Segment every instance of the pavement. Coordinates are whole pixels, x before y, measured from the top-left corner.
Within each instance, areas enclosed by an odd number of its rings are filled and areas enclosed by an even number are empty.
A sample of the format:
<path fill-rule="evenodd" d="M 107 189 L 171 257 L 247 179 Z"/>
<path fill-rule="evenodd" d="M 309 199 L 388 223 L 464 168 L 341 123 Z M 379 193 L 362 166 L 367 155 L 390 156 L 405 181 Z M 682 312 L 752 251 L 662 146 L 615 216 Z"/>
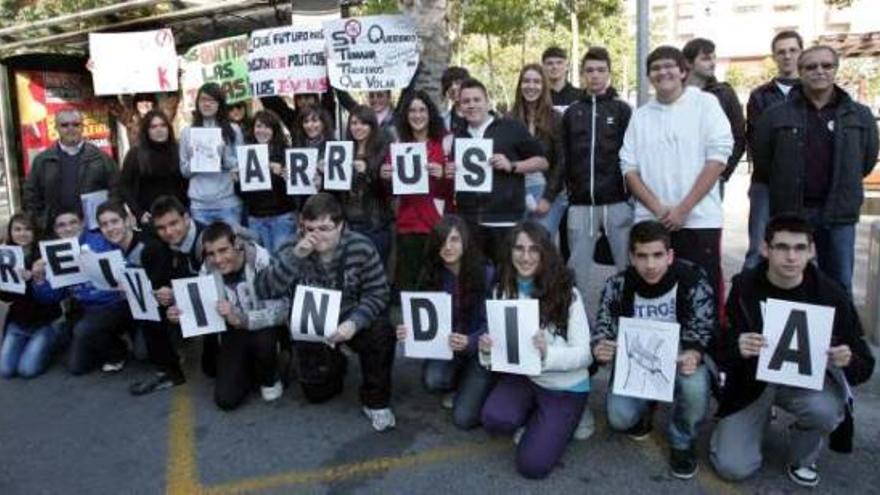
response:
<path fill-rule="evenodd" d="M 0 494 L 166 494 L 301 493 L 317 494 L 510 493 L 571 493 L 604 492 L 659 494 L 783 494 L 804 492 L 784 477 L 786 432 L 791 419 L 782 413 L 766 435 L 764 466 L 756 476 L 740 484 L 725 483 L 714 474 L 707 460 L 706 446 L 713 421 L 707 421 L 698 448 L 701 464 L 696 478 L 682 482 L 667 475 L 668 448 L 664 433 L 669 411 L 661 406 L 652 436 L 640 443 L 609 431 L 603 414 L 607 376 L 603 371 L 596 379 L 589 403 L 596 415 L 596 432 L 589 440 L 572 442 L 559 467 L 544 481 L 529 481 L 517 476 L 514 466 L 514 446 L 509 438 L 491 438 L 479 429 L 463 433 L 453 427 L 439 396 L 426 393 L 420 385 L 420 363 L 400 357 L 395 363 L 393 405 L 397 418 L 396 430 L 376 434 L 360 411 L 357 400 L 358 365 L 350 366 L 344 395 L 324 405 L 308 405 L 297 388 L 288 389 L 280 400 L 266 405 L 255 392 L 246 404 L 234 412 L 219 411 L 212 402 L 212 383 L 198 372 L 198 346 L 188 342 L 183 351 L 189 380 L 185 386 L 134 399 L 126 391 L 128 384 L 151 371 L 147 365 L 134 361 L 118 374 L 72 377 L 59 362 L 37 380 L 0 380 Z M 818 464 L 823 481 L 814 493 L 872 493 L 880 481 L 880 380 L 875 378 L 857 390 L 855 453 L 848 455 L 826 452 Z M 736 174 L 729 185 L 725 203 L 724 267 L 727 279 L 739 269 L 746 248 L 747 174 Z M 867 220 L 858 231 L 857 267 L 867 267 Z M 856 269 L 855 296 L 860 305 L 864 299 L 865 269 Z"/>

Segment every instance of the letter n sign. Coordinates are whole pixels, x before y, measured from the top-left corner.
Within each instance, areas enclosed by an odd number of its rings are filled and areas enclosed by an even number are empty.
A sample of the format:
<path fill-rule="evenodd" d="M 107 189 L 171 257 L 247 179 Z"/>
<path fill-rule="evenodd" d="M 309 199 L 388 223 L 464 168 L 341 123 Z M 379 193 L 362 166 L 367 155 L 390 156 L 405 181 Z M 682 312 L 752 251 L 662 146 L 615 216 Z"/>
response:
<path fill-rule="evenodd" d="M 339 314 L 341 305 L 341 291 L 331 290 L 302 285 L 298 285 L 295 292 L 290 321 L 291 336 L 293 340 L 323 342 L 334 333 L 338 325 Z"/>
<path fill-rule="evenodd" d="M 768 299 L 765 308 L 763 333 L 768 345 L 762 349 L 758 358 L 757 379 L 767 382 L 822 391 L 827 362 L 827 351 L 830 345 L 835 312 L 835 308 L 774 299 Z"/>

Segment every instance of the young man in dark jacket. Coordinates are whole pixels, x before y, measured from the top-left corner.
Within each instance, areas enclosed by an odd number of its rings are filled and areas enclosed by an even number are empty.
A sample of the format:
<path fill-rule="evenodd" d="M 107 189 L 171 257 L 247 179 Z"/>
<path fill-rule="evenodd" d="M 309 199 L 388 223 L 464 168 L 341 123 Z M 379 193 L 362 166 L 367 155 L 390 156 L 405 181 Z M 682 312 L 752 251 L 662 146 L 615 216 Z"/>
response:
<path fill-rule="evenodd" d="M 564 111 L 566 107 L 574 103 L 582 97 L 582 92 L 568 81 L 569 62 L 565 50 L 557 46 L 551 46 L 544 50 L 541 58 L 543 67 L 550 84 L 552 102 L 554 106 Z"/>
<path fill-rule="evenodd" d="M 602 228 L 607 236 L 617 270 L 622 271 L 628 263 L 628 240 L 633 214 L 621 171 L 619 153 L 632 111 L 627 103 L 617 97 L 616 91 L 609 85 L 611 62 L 607 50 L 601 47 L 591 47 L 581 61 L 581 75 L 586 85 L 586 95 L 567 109 L 562 119 L 563 170 L 561 174 L 564 183 L 550 181 L 546 195 L 551 202 L 564 186 L 569 196 L 567 228 L 570 254 L 569 267 L 574 270 L 582 301 L 587 302 L 595 247 Z"/>
<path fill-rule="evenodd" d="M 360 393 L 364 414 L 369 418 L 375 430 L 382 431 L 395 427 L 396 420 L 390 407 L 391 375 L 396 338 L 387 320 L 387 308 L 390 295 L 382 264 L 374 246 L 366 237 L 346 228 L 341 204 L 329 193 L 319 193 L 309 198 L 303 206 L 298 240 L 283 244 L 270 265 L 257 274 L 254 285 L 257 297 L 265 299 L 284 297 L 294 298 L 297 284 L 342 291 L 338 328 L 327 339 L 335 347 L 328 347 L 326 343 L 294 341 L 293 347 L 300 365 L 299 379 L 305 397 L 311 402 L 323 403 L 342 392 L 346 370 L 346 358 L 338 346 L 345 344 L 360 356 L 363 380 Z"/>
<path fill-rule="evenodd" d="M 790 445 L 788 459 L 788 476 L 800 486 L 815 486 L 820 482 L 816 464 L 826 436 L 837 428 L 852 405 L 850 387 L 865 382 L 873 371 L 874 359 L 862 336 L 862 327 L 851 300 L 838 284 L 820 272 L 810 261 L 815 254 L 812 226 L 803 218 L 793 215 L 779 215 L 769 222 L 761 251 L 766 260 L 753 269 L 747 269 L 735 277 L 727 303 L 729 323 L 717 360 L 726 377 L 721 395 L 718 414 L 722 418 L 713 432 L 710 449 L 710 459 L 721 477 L 731 480 L 741 480 L 756 472 L 762 464 L 762 439 L 772 406 L 780 407 L 795 416 L 796 420 L 790 431 Z M 767 342 L 763 335 L 763 304 L 769 298 L 833 307 L 835 312 L 824 387 L 821 391 L 765 383 L 756 379 L 758 355 Z"/>
<path fill-rule="evenodd" d="M 695 475 L 698 467 L 694 448 L 699 425 L 708 411 L 710 377 L 703 358 L 718 330 L 718 316 L 714 292 L 704 272 L 690 262 L 675 259 L 669 231 L 659 222 L 650 220 L 637 223 L 632 228 L 629 241 L 631 267 L 608 279 L 603 290 L 594 333 L 591 338 L 592 352 L 598 364 L 613 363 L 617 347 L 619 318 L 624 317 L 665 321 L 679 324 L 681 333 L 672 414 L 668 429 L 668 436 L 671 449 L 670 470 L 674 477 L 687 480 Z M 638 441 L 645 438 L 652 429 L 651 401 L 612 393 L 610 385 L 607 400 L 608 423 L 613 430 L 625 432 Z"/>
<path fill-rule="evenodd" d="M 790 100 L 765 111 L 755 132 L 753 145 L 755 173 L 766 178 L 769 186 L 770 214 L 793 212 L 805 216 L 815 229 L 815 243 L 819 267 L 828 275 L 851 291 L 854 258 L 855 226 L 859 219 L 864 194 L 862 180 L 874 169 L 878 156 L 878 132 L 875 120 L 869 108 L 856 102 L 834 82 L 839 61 L 836 52 L 831 47 L 819 45 L 803 51 L 799 58 L 798 65 L 801 84 L 792 89 Z"/>
<path fill-rule="evenodd" d="M 746 118 L 746 132 L 747 150 L 751 159 L 754 163 L 754 135 L 759 119 L 766 109 L 787 100 L 792 88 L 797 82 L 797 60 L 803 48 L 803 40 L 796 31 L 782 31 L 775 35 L 771 43 L 772 56 L 777 68 L 777 76 L 751 91 L 747 105 Z M 769 216 L 769 194 L 766 177 L 760 177 L 756 169 L 753 169 L 748 193 L 750 204 L 748 227 L 749 231 L 749 245 L 743 268 L 753 268 L 761 262 L 760 249 Z"/>

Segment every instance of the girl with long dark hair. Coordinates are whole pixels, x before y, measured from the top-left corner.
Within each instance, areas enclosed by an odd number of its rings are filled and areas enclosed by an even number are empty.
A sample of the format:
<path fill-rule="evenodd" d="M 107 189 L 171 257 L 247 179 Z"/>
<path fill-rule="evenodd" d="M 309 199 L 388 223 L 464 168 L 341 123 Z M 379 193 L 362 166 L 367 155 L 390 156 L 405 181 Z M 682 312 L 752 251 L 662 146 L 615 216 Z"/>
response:
<path fill-rule="evenodd" d="M 188 193 L 192 218 L 201 223 L 206 225 L 216 221 L 224 221 L 232 225 L 241 224 L 242 202 L 235 192 L 233 176 L 238 166 L 235 148 L 243 143 L 242 131 L 237 125 L 228 121 L 225 96 L 220 86 L 215 83 L 207 83 L 200 87 L 197 96 L 192 125 L 183 129 L 180 138 L 180 167 L 182 175 L 190 179 Z M 221 167 L 220 172 L 191 172 L 191 161 L 194 156 L 194 148 L 190 137 L 192 128 L 220 128 L 223 144 L 220 151 Z"/>
<path fill-rule="evenodd" d="M 182 176 L 179 165 L 179 152 L 172 125 L 166 114 L 159 110 L 151 110 L 144 115 L 138 134 L 137 144 L 129 150 L 124 159 L 120 182 L 120 192 L 121 196 L 140 224 L 147 225 L 150 221 L 149 211 L 153 201 L 161 195 L 171 195 L 188 205 L 187 187 L 189 181 Z"/>
<path fill-rule="evenodd" d="M 453 423 L 459 428 L 468 429 L 478 425 L 483 404 L 493 382 L 492 374 L 479 364 L 476 352 L 479 338 L 486 330 L 485 302 L 493 273 L 473 239 L 465 221 L 455 215 L 447 215 L 434 225 L 427 239 L 423 268 L 419 278 L 418 289 L 428 291 L 443 291 L 452 295 L 452 333 L 449 340 L 449 345 L 454 354 L 453 360 L 425 360 L 423 370 L 423 384 L 430 391 L 451 393 L 444 398 L 444 406 L 453 409 Z M 398 339 L 403 340 L 411 330 L 401 324 L 397 329 Z"/>
<path fill-rule="evenodd" d="M 541 374 L 530 376 L 502 373 L 482 409 L 482 423 L 487 432 L 499 434 L 514 434 L 518 445 L 516 461 L 518 471 L 527 478 L 542 478 L 548 475 L 564 452 L 578 424 L 587 402 L 590 380 L 588 368 L 592 361 L 589 327 L 583 304 L 574 288 L 573 278 L 545 228 L 534 221 L 524 221 L 513 228 L 507 241 L 506 258 L 500 267 L 494 297 L 502 299 L 537 299 L 539 303 L 539 329 L 520 328 L 520 332 L 535 332 L 532 341 L 541 356 Z M 492 340 L 485 333 L 479 341 L 480 361 L 490 367 Z"/>
<path fill-rule="evenodd" d="M 422 90 L 403 94 L 397 118 L 397 132 L 402 143 L 422 142 L 426 144 L 428 161 L 429 189 L 428 194 L 410 195 L 401 195 L 398 199 L 396 226 L 397 265 L 394 276 L 398 289 L 409 290 L 415 287 L 416 279 L 424 261 L 425 245 L 432 229 L 444 213 L 453 209 L 453 181 L 443 175 L 453 137 L 446 132 L 439 112 L 429 96 Z M 392 178 L 392 165 L 389 158 L 382 168 L 382 178 L 389 182 Z"/>

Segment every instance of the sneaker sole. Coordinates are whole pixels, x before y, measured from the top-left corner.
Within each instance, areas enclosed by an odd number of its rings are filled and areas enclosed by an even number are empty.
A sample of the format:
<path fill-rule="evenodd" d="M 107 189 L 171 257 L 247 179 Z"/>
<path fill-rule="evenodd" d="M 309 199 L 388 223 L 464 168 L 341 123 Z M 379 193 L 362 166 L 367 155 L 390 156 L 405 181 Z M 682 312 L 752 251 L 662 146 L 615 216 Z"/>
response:
<path fill-rule="evenodd" d="M 684 480 L 689 480 L 693 478 L 694 478 L 697 473 L 697 469 L 696 468 L 693 472 L 689 473 L 679 473 L 674 471 L 670 471 L 671 476 L 677 479 Z"/>
<path fill-rule="evenodd" d="M 643 434 L 638 435 L 628 434 L 627 436 L 631 439 L 638 442 L 643 441 L 649 438 L 652 432 L 648 432 Z"/>
<path fill-rule="evenodd" d="M 791 481 L 798 485 L 802 487 L 809 488 L 814 488 L 819 485 L 820 478 L 819 480 L 818 478 L 814 481 L 810 481 L 804 480 L 795 476 L 791 471 L 787 471 L 788 476 Z"/>

